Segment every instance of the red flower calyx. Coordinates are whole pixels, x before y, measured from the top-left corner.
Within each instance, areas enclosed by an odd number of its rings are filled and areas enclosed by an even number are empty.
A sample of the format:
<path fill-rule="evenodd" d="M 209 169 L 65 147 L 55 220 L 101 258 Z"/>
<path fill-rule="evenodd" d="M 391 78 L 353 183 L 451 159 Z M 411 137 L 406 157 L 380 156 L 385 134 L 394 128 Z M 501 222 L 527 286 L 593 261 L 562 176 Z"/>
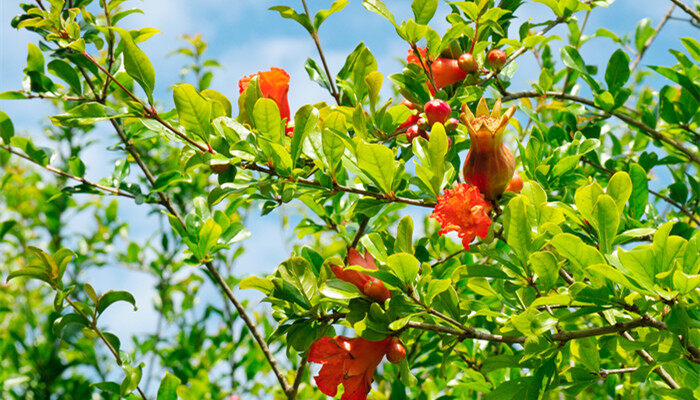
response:
<path fill-rule="evenodd" d="M 513 155 L 503 143 L 504 131 L 515 111 L 515 106 L 512 106 L 501 116 L 501 99 L 497 100 L 491 112 L 489 110 L 484 97 L 478 103 L 475 116 L 466 104 L 462 104 L 462 112 L 460 116 L 462 123 L 466 125 L 470 138 L 470 148 L 464 162 L 462 173 L 466 182 L 477 187 L 482 194 L 488 199 L 494 201 L 503 193 L 513 177 L 515 162 Z"/>

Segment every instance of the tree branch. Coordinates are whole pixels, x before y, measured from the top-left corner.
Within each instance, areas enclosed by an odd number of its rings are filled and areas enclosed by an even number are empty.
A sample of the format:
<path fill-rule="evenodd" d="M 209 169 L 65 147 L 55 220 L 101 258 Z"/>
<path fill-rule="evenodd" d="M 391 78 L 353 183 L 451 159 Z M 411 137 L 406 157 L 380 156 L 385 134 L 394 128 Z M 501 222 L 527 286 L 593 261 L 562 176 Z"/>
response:
<path fill-rule="evenodd" d="M 690 17 L 699 23 L 700 23 L 700 13 L 699 13 L 695 11 L 680 0 L 670 0 L 674 3 L 685 12 L 689 15 L 692 16 Z"/>
<path fill-rule="evenodd" d="M 645 53 L 661 30 L 666 23 L 669 19 L 675 7 L 675 4 L 672 4 L 666 13 L 657 27 L 655 32 L 649 37 L 640 50 L 635 59 L 630 66 L 630 72 L 632 72 L 637 66 L 641 60 Z"/>
<path fill-rule="evenodd" d="M 547 92 L 543 94 L 533 91 L 524 91 L 513 93 L 505 93 L 502 99 L 503 102 L 514 100 L 521 98 L 550 97 L 573 101 L 603 111 L 605 117 L 614 116 L 626 123 L 635 127 L 646 134 L 650 137 L 665 143 L 684 154 L 693 162 L 700 165 L 700 154 L 684 147 L 674 139 L 668 137 L 660 132 L 629 116 L 617 111 L 609 112 L 597 105 L 592 101 L 588 99 L 564 93 L 556 92 Z"/>
<path fill-rule="evenodd" d="M 240 164 L 239 167 L 245 169 L 264 173 L 273 176 L 289 180 L 291 182 L 310 186 L 320 188 L 327 191 L 338 191 L 358 194 L 371 197 L 391 203 L 392 202 L 402 203 L 417 206 L 429 208 L 435 208 L 435 203 L 426 202 L 419 200 L 395 196 L 391 196 L 380 193 L 352 187 L 340 185 L 334 182 L 331 188 L 313 180 L 302 178 L 285 177 L 280 175 L 272 169 L 252 163 L 246 164 Z"/>
<path fill-rule="evenodd" d="M 121 196 L 134 199 L 136 197 L 132 194 L 115 188 L 105 186 L 89 181 L 84 178 L 76 176 L 48 165 L 45 166 L 16 150 L 10 146 L 0 145 L 0 148 L 10 153 L 20 157 L 53 173 L 76 181 L 81 183 L 112 194 L 117 196 Z"/>

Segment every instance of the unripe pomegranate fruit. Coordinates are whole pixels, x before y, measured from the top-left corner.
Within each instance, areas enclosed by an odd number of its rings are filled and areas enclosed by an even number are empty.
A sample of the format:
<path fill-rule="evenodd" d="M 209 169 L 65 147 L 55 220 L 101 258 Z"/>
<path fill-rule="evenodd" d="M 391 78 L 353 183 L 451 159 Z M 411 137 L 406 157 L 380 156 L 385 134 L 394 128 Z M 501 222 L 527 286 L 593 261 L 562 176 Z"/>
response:
<path fill-rule="evenodd" d="M 466 182 L 478 188 L 485 198 L 494 201 L 503 193 L 510 183 L 513 176 L 515 163 L 513 155 L 503 144 L 503 137 L 505 128 L 515 111 L 515 106 L 511 106 L 501 117 L 501 99 L 497 100 L 490 114 L 485 99 L 482 97 L 476 109 L 476 116 L 471 112 L 466 104 L 462 104 L 461 122 L 465 124 L 470 136 L 470 147 L 463 166 L 463 174 Z"/>
<path fill-rule="evenodd" d="M 389 346 L 388 350 L 386 354 L 387 360 L 395 364 L 399 364 L 405 359 L 406 355 L 406 350 L 404 346 L 401 342 L 399 338 L 395 337 L 392 337 Z"/>
<path fill-rule="evenodd" d="M 435 123 L 444 123 L 449 117 L 451 113 L 451 109 L 449 105 L 443 100 L 439 99 L 434 99 L 427 102 L 424 106 L 424 110 L 429 126 L 431 126 Z"/>
<path fill-rule="evenodd" d="M 457 129 L 459 122 L 460 121 L 455 118 L 450 118 L 445 122 L 444 126 L 447 131 L 448 129 L 448 131 Z"/>
<path fill-rule="evenodd" d="M 506 191 L 512 192 L 515 193 L 519 193 L 523 188 L 523 181 L 522 177 L 518 174 L 516 173 L 511 180 L 511 181 L 506 189 Z"/>
<path fill-rule="evenodd" d="M 475 59 L 471 53 L 463 53 L 458 59 L 459 68 L 463 71 L 467 73 L 471 73 L 476 72 L 479 68 L 478 64 Z"/>
<path fill-rule="evenodd" d="M 492 49 L 488 54 L 487 58 L 490 65 L 492 69 L 496 70 L 500 70 L 505 65 L 506 61 L 506 55 L 504 51 L 500 49 Z"/>
<path fill-rule="evenodd" d="M 391 292 L 384 286 L 382 282 L 375 278 L 371 278 L 365 285 L 363 289 L 363 293 L 367 296 L 373 299 L 383 303 L 387 299 L 391 297 Z"/>

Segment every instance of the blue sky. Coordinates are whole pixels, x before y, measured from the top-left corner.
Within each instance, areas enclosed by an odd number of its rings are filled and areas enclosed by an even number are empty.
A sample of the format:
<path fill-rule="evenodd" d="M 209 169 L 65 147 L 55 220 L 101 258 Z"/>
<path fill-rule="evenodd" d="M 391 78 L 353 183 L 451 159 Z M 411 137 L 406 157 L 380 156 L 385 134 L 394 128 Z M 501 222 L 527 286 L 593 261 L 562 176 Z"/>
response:
<path fill-rule="evenodd" d="M 234 104 L 237 97 L 237 81 L 242 76 L 275 66 L 285 68 L 291 75 L 290 103 L 292 111 L 304 104 L 331 99 L 324 91 L 308 79 L 303 66 L 307 57 L 317 58 L 315 47 L 305 31 L 293 21 L 283 19 L 267 8 L 280 3 L 300 9 L 300 1 L 228 0 L 133 0 L 125 2 L 125 7 L 140 7 L 145 14 L 135 14 L 124 20 L 124 26 L 134 28 L 150 26 L 162 31 L 143 45 L 157 72 L 156 96 L 167 109 L 172 103 L 169 86 L 179 79 L 178 72 L 186 60 L 180 56 L 166 57 L 169 52 L 183 44 L 177 40 L 178 35 L 201 33 L 210 46 L 206 55 L 221 62 L 224 68 L 218 71 L 212 86 L 230 98 Z M 400 69 L 399 59 L 405 57 L 407 46 L 397 36 L 389 23 L 363 8 L 360 0 L 351 0 L 351 4 L 339 14 L 333 15 L 321 29 L 320 36 L 332 71 L 337 72 L 343 64 L 346 55 L 362 40 L 378 59 L 379 68 L 386 76 Z M 97 290 L 121 289 L 135 292 L 140 308 L 136 314 L 127 307 L 113 309 L 106 323 L 114 324 L 126 317 L 134 323 L 115 329 L 120 335 L 153 332 L 156 322 L 155 312 L 148 306 L 153 296 L 153 281 L 135 272 L 125 272 L 114 265 L 90 273 Z M 290 250 L 284 239 L 291 232 L 282 232 L 278 215 L 273 215 L 262 218 L 255 216 L 251 225 L 252 239 L 247 242 L 247 251 L 240 263 L 240 273 L 267 273 L 288 257 Z M 26 31 L 15 31 L 8 24 L 19 9 L 17 0 L 1 0 L 0 5 L 0 91 L 20 89 L 28 41 L 36 41 L 36 36 Z M 668 0 L 619 0 L 610 7 L 593 10 L 584 34 L 589 34 L 599 27 L 604 27 L 620 35 L 633 34 L 635 25 L 641 18 L 650 17 L 655 27 L 670 5 Z M 12 117 L 18 134 L 38 138 L 51 108 L 37 100 L 26 102 L 0 100 L 0 108 Z M 674 59 L 666 50 L 671 47 L 681 49 L 675 38 L 694 35 L 698 32 L 685 22 L 670 20 L 641 64 L 672 64 Z M 131 224 L 130 237 L 136 239 L 149 237 L 153 223 L 144 210 L 127 201 L 120 201 L 120 217 Z M 97 148 L 86 154 L 87 178 L 96 180 L 111 173 L 116 155 Z M 607 39 L 595 39 L 581 48 L 585 60 L 595 60 L 602 69 L 607 63 L 607 56 L 617 47 Z M 514 89 L 526 89 L 529 82 L 538 80 L 539 70 L 530 54 L 518 58 L 519 70 L 514 81 Z M 518 13 L 518 21 L 529 19 L 537 22 L 553 18 L 551 12 L 544 4 L 532 3 L 524 6 Z M 385 1 L 400 21 L 411 17 L 408 0 Z M 431 26 L 443 34 L 448 24 L 443 20 L 448 8 L 443 3 Z M 312 10 L 329 7 L 331 0 L 309 1 Z M 100 137 L 112 135 L 105 125 L 93 132 Z M 81 232 L 88 229 L 77 221 L 71 229 Z M 552 31 L 565 39 L 567 34 L 564 27 Z M 606 58 L 595 59 L 599 53 Z M 674 15 L 683 16 L 677 9 Z"/>

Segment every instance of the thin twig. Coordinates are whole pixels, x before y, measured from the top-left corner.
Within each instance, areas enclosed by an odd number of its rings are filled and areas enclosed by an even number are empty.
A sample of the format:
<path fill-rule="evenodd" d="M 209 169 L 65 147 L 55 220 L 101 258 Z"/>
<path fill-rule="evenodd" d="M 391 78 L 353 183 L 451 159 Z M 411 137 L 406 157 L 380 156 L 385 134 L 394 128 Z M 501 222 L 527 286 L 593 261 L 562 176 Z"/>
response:
<path fill-rule="evenodd" d="M 119 366 L 122 367 L 123 361 L 120 356 L 117 350 L 113 346 L 111 342 L 106 338 L 101 330 L 97 327 L 96 323 L 97 321 L 93 318 L 91 318 L 87 315 L 79 308 L 78 308 L 70 298 L 66 297 L 65 300 L 68 304 L 70 304 L 74 311 L 83 317 L 87 321 L 89 322 L 89 329 L 96 333 L 100 339 L 108 348 Z M 146 396 L 137 384 L 136 389 L 143 400 L 148 400 Z"/>
<path fill-rule="evenodd" d="M 288 392 L 288 397 L 290 400 L 295 399 L 304 374 L 305 368 L 307 364 L 308 360 L 307 361 L 307 356 L 302 356 L 302 359 L 300 361 L 295 373 L 295 378 L 293 384 L 289 393 Z"/>
<path fill-rule="evenodd" d="M 646 41 L 643 46 L 640 50 L 635 59 L 630 66 L 630 72 L 632 72 L 637 66 L 641 60 L 645 53 L 659 33 L 663 27 L 669 19 L 675 7 L 675 4 L 672 4 L 666 13 L 657 27 L 655 31 Z"/>
<path fill-rule="evenodd" d="M 10 153 L 20 157 L 53 173 L 79 182 L 85 185 L 93 187 L 102 191 L 110 193 L 117 196 L 121 196 L 131 198 L 136 198 L 133 194 L 114 188 L 105 186 L 89 181 L 84 178 L 76 176 L 48 165 L 45 166 L 9 146 L 0 145 L 0 148 Z"/>
<path fill-rule="evenodd" d="M 443 325 L 438 325 L 409 321 L 406 326 L 411 328 L 438 332 L 460 337 L 462 339 L 475 339 L 493 342 L 510 343 L 525 343 L 527 336 L 509 336 L 491 333 L 478 330 L 472 327 L 465 327 L 461 329 Z M 558 332 L 550 336 L 551 340 L 560 342 L 564 342 L 589 337 L 593 337 L 622 332 L 641 327 L 650 327 L 659 328 L 654 321 L 644 317 L 626 322 L 593 328 L 579 330 Z"/>
<path fill-rule="evenodd" d="M 340 95 L 335 86 L 333 77 L 332 76 L 323 52 L 318 35 L 318 33 L 314 28 L 314 32 L 310 34 L 313 39 L 315 44 L 323 66 L 329 82 L 331 94 L 334 98 L 337 104 L 340 105 L 341 103 Z M 311 21 L 311 17 L 305 0 L 301 0 L 304 9 L 309 21 Z"/>
<path fill-rule="evenodd" d="M 539 32 L 534 35 L 536 36 L 541 36 L 545 34 L 550 30 L 565 20 L 562 16 L 553 21 L 544 28 Z M 527 51 L 527 47 L 522 47 L 517 50 L 511 54 L 511 56 L 507 58 L 505 63 L 503 67 L 507 66 L 510 63 L 516 58 Z M 475 85 L 479 86 L 483 85 L 496 75 L 498 71 L 492 71 L 480 81 Z"/>
<path fill-rule="evenodd" d="M 556 92 L 547 92 L 543 94 L 535 91 L 522 91 L 524 92 L 507 93 L 503 96 L 502 101 L 509 101 L 521 98 L 550 97 L 568 100 L 580 103 L 597 109 L 603 111 L 603 117 L 614 116 L 626 123 L 637 128 L 652 138 L 665 143 L 687 156 L 693 162 L 700 165 L 700 155 L 685 147 L 674 139 L 668 137 L 644 123 L 617 111 L 610 112 L 595 104 L 592 100 L 564 93 Z"/>
<path fill-rule="evenodd" d="M 603 379 L 610 375 L 618 374 L 622 374 L 635 372 L 638 368 L 639 367 L 628 367 L 630 368 L 608 369 L 602 369 L 596 374 L 598 375 Z"/>
<path fill-rule="evenodd" d="M 251 163 L 241 164 L 238 167 L 245 169 L 261 172 L 273 176 L 289 180 L 291 182 L 315 187 L 330 191 L 338 191 L 358 194 L 371 197 L 391 203 L 392 202 L 400 203 L 429 208 L 435 208 L 435 203 L 395 196 L 387 195 L 380 193 L 333 183 L 331 188 L 313 180 L 302 178 L 294 178 L 282 176 L 272 169 Z"/>
<path fill-rule="evenodd" d="M 700 24 L 700 13 L 697 12 L 692 9 L 680 0 L 670 0 L 674 3 L 685 12 L 689 15 L 696 21 Z"/>

